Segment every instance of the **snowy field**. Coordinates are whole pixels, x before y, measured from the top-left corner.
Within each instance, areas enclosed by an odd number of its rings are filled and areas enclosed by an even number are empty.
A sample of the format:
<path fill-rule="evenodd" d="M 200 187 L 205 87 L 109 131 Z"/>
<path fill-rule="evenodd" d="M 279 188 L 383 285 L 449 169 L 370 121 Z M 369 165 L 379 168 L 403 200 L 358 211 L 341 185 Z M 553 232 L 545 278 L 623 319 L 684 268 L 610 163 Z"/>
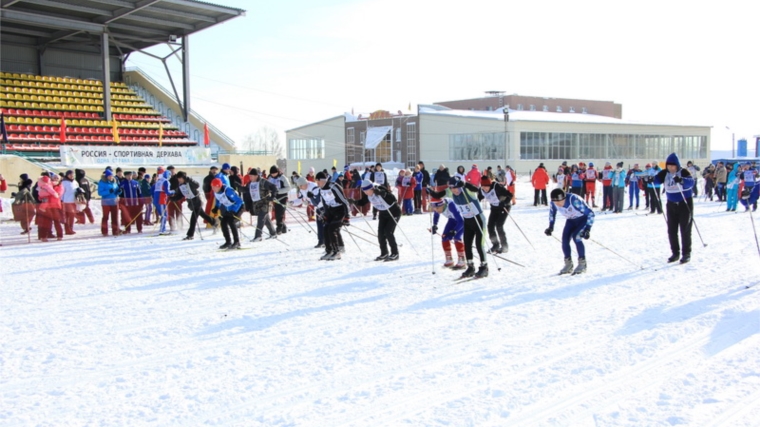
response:
<path fill-rule="evenodd" d="M 222 236 L 204 231 L 204 241 L 181 242 L 183 235 L 155 238 L 139 236 L 99 238 L 99 224 L 77 227 L 78 235 L 59 242 L 27 244 L 17 223 L 2 222 L 0 317 L 0 425 L 5 426 L 510 426 L 760 426 L 760 288 L 744 288 L 756 282 L 760 268 L 749 213 L 724 213 L 725 204 L 696 202 L 696 222 L 708 246 L 703 247 L 695 231 L 692 263 L 665 265 L 670 254 L 663 216 L 642 216 L 643 210 L 598 216 L 591 238 L 629 259 L 629 263 L 596 243 L 587 242 L 588 274 L 572 277 L 555 275 L 563 265 L 559 241 L 542 234 L 548 223 L 548 209 L 529 206 L 525 184 L 514 217 L 536 249 L 532 248 L 510 220 L 506 224 L 511 249 L 507 257 L 527 267 L 489 259 L 490 278 L 455 284 L 456 272 L 442 270 L 440 239 L 434 238 L 435 271 L 432 275 L 429 215 L 402 218 L 397 238 L 403 245 L 398 263 L 375 263 L 378 248 L 358 238 L 374 239 L 365 221 L 354 217 L 351 228 L 359 247 L 344 233 L 347 249 L 342 261 L 320 261 L 315 237 L 289 217 L 290 232 L 277 241 L 243 244 L 251 250 L 217 252 Z M 564 219 L 559 219 L 555 235 L 561 234 Z"/>

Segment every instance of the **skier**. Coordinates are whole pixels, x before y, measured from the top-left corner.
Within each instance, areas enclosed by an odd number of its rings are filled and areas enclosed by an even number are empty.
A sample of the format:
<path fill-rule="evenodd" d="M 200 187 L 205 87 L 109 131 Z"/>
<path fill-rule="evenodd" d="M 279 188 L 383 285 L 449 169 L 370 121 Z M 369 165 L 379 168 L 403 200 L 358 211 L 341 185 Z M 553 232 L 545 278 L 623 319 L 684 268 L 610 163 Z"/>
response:
<path fill-rule="evenodd" d="M 269 213 L 269 209 L 270 203 L 276 199 L 278 190 L 276 186 L 268 180 L 260 179 L 258 168 L 253 168 L 248 172 L 249 182 L 247 187 L 251 202 L 249 210 L 249 213 L 257 218 L 257 223 L 256 230 L 253 242 L 258 242 L 262 241 L 262 233 L 265 225 L 268 231 L 268 239 L 276 238 L 278 233 L 272 223 Z"/>
<path fill-rule="evenodd" d="M 307 203 L 307 215 L 310 208 L 312 213 L 316 211 L 316 217 L 318 244 L 314 248 L 320 248 L 324 247 L 324 224 L 323 219 L 324 209 L 321 202 L 319 187 L 315 182 L 309 181 L 307 177 L 301 177 L 297 179 L 296 184 L 298 186 L 299 190 L 297 197 L 302 200 L 303 203 Z"/>
<path fill-rule="evenodd" d="M 386 173 L 383 170 L 382 164 L 378 162 L 375 166 L 375 170 L 372 174 L 372 178 L 371 179 L 376 185 L 384 187 L 389 191 L 391 191 L 390 183 L 388 181 Z M 378 212 L 374 207 L 373 210 L 373 220 L 376 220 Z"/>
<path fill-rule="evenodd" d="M 467 268 L 462 274 L 461 278 L 466 278 L 473 277 L 480 278 L 488 276 L 488 268 L 484 245 L 485 238 L 483 228 L 485 223 L 483 211 L 480 204 L 477 199 L 476 195 L 479 190 L 476 186 L 465 182 L 457 176 L 450 178 L 449 187 L 452 193 L 452 198 L 459 212 L 464 219 L 464 247 L 466 256 Z M 475 271 L 473 257 L 472 246 L 474 242 L 481 262 L 478 272 Z M 444 192 L 435 192 L 431 194 L 434 197 L 442 198 L 445 194 Z"/>
<path fill-rule="evenodd" d="M 367 180 L 361 182 L 361 189 L 367 196 L 366 200 L 363 198 L 355 202 L 359 207 L 368 202 L 379 211 L 379 217 L 377 233 L 381 253 L 374 261 L 395 261 L 399 259 L 399 253 L 394 233 L 401 216 L 401 211 L 395 196 L 383 187 L 375 187 L 371 181 Z M 388 246 L 390 246 L 390 255 L 388 252 Z"/>
<path fill-rule="evenodd" d="M 349 203 L 344 196 L 342 188 L 338 185 L 329 181 L 325 172 L 321 172 L 316 175 L 317 182 L 320 187 L 320 197 L 324 205 L 325 240 L 326 252 L 319 260 L 337 260 L 341 259 L 341 249 L 342 237 L 340 231 L 341 226 L 348 221 L 349 207 Z M 378 173 L 374 174 L 377 178 Z"/>
<path fill-rule="evenodd" d="M 274 200 L 274 206 L 276 225 L 276 234 L 284 234 L 287 232 L 287 228 L 284 222 L 287 198 L 290 187 L 287 177 L 283 176 L 276 165 L 270 166 L 270 171 L 268 181 L 273 184 L 277 191 Z"/>
<path fill-rule="evenodd" d="M 169 198 L 175 193 L 170 188 L 169 180 L 171 177 L 171 172 L 159 166 L 157 169 L 157 180 L 154 187 L 153 198 L 154 204 L 156 207 L 156 211 L 160 224 L 159 234 L 165 235 L 171 233 L 167 233 L 166 226 L 168 218 L 167 205 Z"/>
<path fill-rule="evenodd" d="M 216 178 L 211 183 L 212 190 L 216 201 L 212 212 L 215 214 L 221 214 L 221 227 L 225 242 L 219 249 L 226 250 L 240 249 L 240 245 L 237 225 L 239 218 L 238 214 L 241 210 L 243 205 L 243 201 L 232 187 L 223 184 L 222 179 Z M 229 242 L 232 235 L 233 242 Z"/>
<path fill-rule="evenodd" d="M 693 206 L 692 191 L 695 185 L 695 179 L 687 169 L 681 167 L 679 159 L 675 153 L 671 153 L 666 160 L 666 169 L 659 172 L 654 178 L 654 182 L 665 185 L 667 200 L 666 206 L 668 233 L 672 254 L 668 262 L 676 262 L 679 258 L 679 249 L 681 253 L 680 264 L 690 262 L 691 244 L 691 230 L 693 219 Z M 679 247 L 678 233 L 680 228 L 682 245 Z"/>
<path fill-rule="evenodd" d="M 116 236 L 120 235 L 120 229 L 118 225 L 118 204 L 119 184 L 115 180 L 113 172 L 109 169 L 106 169 L 101 179 L 98 183 L 98 194 L 101 198 L 102 219 L 101 224 L 101 232 L 103 236 L 108 236 L 108 221 L 110 215 L 111 223 L 112 234 Z"/>
<path fill-rule="evenodd" d="M 508 244 L 506 235 L 504 231 L 504 225 L 511 209 L 512 194 L 503 186 L 485 176 L 481 178 L 481 187 L 478 193 L 478 200 L 481 201 L 485 199 L 491 206 L 490 213 L 488 219 L 488 235 L 493 245 L 490 250 L 493 253 L 506 253 L 508 250 Z M 548 174 L 546 178 L 548 181 Z"/>
<path fill-rule="evenodd" d="M 216 225 L 216 220 L 205 213 L 204 207 L 200 197 L 200 184 L 191 178 L 183 171 L 179 171 L 176 176 L 179 185 L 178 188 L 179 192 L 183 195 L 192 211 L 189 226 L 186 237 L 182 240 L 193 240 L 199 215 L 203 218 L 208 224 Z"/>
<path fill-rule="evenodd" d="M 628 210 L 632 210 L 634 198 L 636 202 L 635 207 L 637 210 L 639 207 L 639 181 L 641 173 L 642 172 L 639 168 L 639 164 L 637 163 L 627 172 L 626 182 L 629 192 L 629 205 Z"/>
<path fill-rule="evenodd" d="M 612 166 L 610 162 L 606 162 L 604 167 L 598 179 L 602 181 L 603 187 L 603 194 L 602 211 L 610 210 L 610 211 L 614 210 L 613 202 L 612 187 L 612 180 L 613 170 Z"/>
<path fill-rule="evenodd" d="M 594 221 L 594 214 L 591 208 L 578 196 L 572 193 L 566 194 L 562 189 L 556 189 L 551 192 L 551 205 L 549 219 L 549 226 L 545 231 L 546 236 L 551 236 L 554 229 L 554 225 L 557 212 L 565 216 L 566 220 L 562 236 L 562 247 L 565 265 L 560 271 L 560 275 L 571 273 L 574 275 L 584 273 L 587 267 L 585 252 L 585 246 L 582 239 L 590 239 L 590 231 Z M 571 238 L 574 242 L 578 253 L 578 265 L 573 271 L 570 243 Z"/>
<path fill-rule="evenodd" d="M 745 207 L 745 211 L 749 211 L 751 205 L 753 212 L 757 210 L 757 202 L 760 195 L 760 185 L 756 185 L 757 171 L 751 167 L 751 163 L 746 162 L 737 176 L 744 183 L 744 187 L 741 193 L 740 203 Z"/>
<path fill-rule="evenodd" d="M 726 211 L 734 211 L 735 213 L 738 203 L 738 189 L 739 185 L 738 170 L 739 168 L 738 163 L 733 164 L 729 163 L 727 166 L 728 176 L 727 174 L 726 193 L 726 201 L 727 207 Z"/>
<path fill-rule="evenodd" d="M 594 167 L 594 162 L 589 162 L 588 168 L 585 172 L 585 189 L 586 187 L 585 200 L 587 205 L 590 197 L 593 209 L 597 207 L 595 203 L 596 181 L 598 177 L 597 171 Z"/>
<path fill-rule="evenodd" d="M 142 234 L 143 223 L 141 192 L 139 183 L 133 179 L 133 173 L 130 171 L 126 171 L 123 179 L 120 184 L 121 192 L 123 196 L 123 205 L 129 217 L 122 217 L 122 225 L 126 227 L 122 234 L 129 234 L 131 231 L 131 224 L 135 218 L 137 232 Z"/>
<path fill-rule="evenodd" d="M 463 240 L 464 226 L 464 220 L 460 214 L 453 200 L 449 198 L 439 198 L 431 197 L 431 207 L 433 211 L 433 226 L 431 230 L 433 234 L 437 233 L 440 216 L 447 217 L 447 222 L 441 234 L 442 244 L 446 260 L 443 266 L 457 270 L 465 268 L 466 262 Z M 454 245 L 459 259 L 455 265 L 452 255 L 451 246 L 452 239 L 454 241 Z"/>

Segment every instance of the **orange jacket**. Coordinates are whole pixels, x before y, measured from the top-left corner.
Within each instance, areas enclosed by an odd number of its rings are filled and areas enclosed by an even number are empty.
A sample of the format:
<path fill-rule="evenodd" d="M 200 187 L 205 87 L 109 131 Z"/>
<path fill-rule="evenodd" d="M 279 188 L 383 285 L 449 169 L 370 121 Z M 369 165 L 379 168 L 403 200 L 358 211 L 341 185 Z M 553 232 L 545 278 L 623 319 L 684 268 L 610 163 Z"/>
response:
<path fill-rule="evenodd" d="M 533 185 L 535 189 L 540 190 L 545 190 L 550 181 L 547 171 L 543 168 L 538 167 L 534 172 L 531 179 Z"/>

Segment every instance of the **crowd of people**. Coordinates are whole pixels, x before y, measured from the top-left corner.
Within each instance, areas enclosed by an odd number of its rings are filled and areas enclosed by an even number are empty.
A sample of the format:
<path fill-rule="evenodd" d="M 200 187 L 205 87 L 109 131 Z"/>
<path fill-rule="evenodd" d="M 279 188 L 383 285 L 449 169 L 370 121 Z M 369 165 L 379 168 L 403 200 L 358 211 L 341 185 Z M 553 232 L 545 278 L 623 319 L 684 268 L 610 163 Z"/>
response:
<path fill-rule="evenodd" d="M 186 201 L 191 215 L 184 240 L 192 240 L 200 227 L 199 218 L 211 229 L 221 228 L 225 242 L 219 249 L 240 249 L 241 216 L 247 211 L 256 221 L 253 243 L 274 238 L 289 231 L 285 224 L 286 212 L 304 225 L 317 222 L 317 248 L 326 248 L 321 260 L 338 260 L 345 249 L 342 232 L 352 216 L 370 216 L 377 221 L 378 261 L 394 261 L 399 259 L 398 245 L 394 234 L 403 216 L 432 213 L 432 234 L 440 233 L 446 268 L 463 269 L 462 278 L 488 276 L 487 253 L 499 257 L 509 249 L 504 226 L 515 200 L 516 173 L 508 166 L 480 170 L 475 163 L 468 172 L 460 165 L 453 174 L 443 164 L 430 173 L 421 161 L 414 168 L 400 170 L 396 177 L 389 177 L 380 162 L 372 166 L 316 171 L 312 167 L 303 177 L 294 171 L 288 179 L 276 165 L 264 170 L 250 167 L 244 176 L 237 167 L 224 163 L 220 168 L 212 165 L 200 184 L 172 166 L 158 168 L 152 173 L 141 167 L 136 172 L 106 167 L 95 187 L 102 211 L 101 230 L 102 236 L 130 234 L 133 226 L 139 234 L 145 226 L 158 226 L 158 235 L 173 234 L 184 222 L 183 206 Z M 542 162 L 530 176 L 534 191 L 533 206 L 549 205 L 549 226 L 544 232 L 551 237 L 557 212 L 567 217 L 561 239 L 565 263 L 559 274 L 577 274 L 585 272 L 587 266 L 583 241 L 589 238 L 595 215 L 594 208 L 615 213 L 623 212 L 627 190 L 628 209 L 640 209 L 640 198 L 650 213 L 663 213 L 663 198 L 672 254 L 668 261 L 689 262 L 691 250 L 691 225 L 693 221 L 693 197 L 698 197 L 697 177 L 704 178 L 704 199 L 726 202 L 726 211 L 735 211 L 739 202 L 748 210 L 757 208 L 760 186 L 755 184 L 758 172 L 752 162 L 710 165 L 702 171 L 690 161 L 683 168 L 674 152 L 665 161 L 665 170 L 655 160 L 640 170 L 638 163 L 625 170 L 621 161 L 614 168 L 609 161 L 598 171 L 593 163 L 563 164 L 550 176 Z M 83 170 L 75 169 L 59 174 L 44 172 L 35 181 L 26 174 L 19 176 L 18 191 L 12 194 L 14 218 L 21 224 L 22 234 L 31 233 L 33 223 L 37 225 L 38 239 L 44 242 L 75 234 L 75 225 L 96 221 L 89 204 L 93 201 L 92 187 Z M 576 267 L 571 258 L 571 242 L 575 243 L 578 258 Z M 290 186 L 297 187 L 295 200 L 288 200 Z M 602 184 L 601 200 L 597 206 L 597 184 Z M 0 191 L 6 191 L 6 181 L 0 175 Z M 292 208 L 298 204 L 306 206 L 305 214 Z M 440 217 L 446 218 L 446 223 L 438 233 Z M 476 251 L 480 262 L 476 270 L 474 259 Z M 547 199 L 547 191 L 553 182 L 555 187 Z M 491 241 L 490 250 L 485 247 L 486 237 Z"/>

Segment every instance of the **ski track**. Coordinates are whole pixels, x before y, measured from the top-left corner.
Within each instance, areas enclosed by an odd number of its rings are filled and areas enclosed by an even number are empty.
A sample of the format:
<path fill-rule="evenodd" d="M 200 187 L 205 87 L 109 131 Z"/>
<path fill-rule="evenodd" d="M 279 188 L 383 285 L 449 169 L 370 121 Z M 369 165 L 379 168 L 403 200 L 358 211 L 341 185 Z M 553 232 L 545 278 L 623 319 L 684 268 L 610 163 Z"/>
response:
<path fill-rule="evenodd" d="M 667 236 L 662 219 L 641 216 L 635 211 L 598 216 L 591 237 L 635 262 L 631 264 L 588 240 L 589 271 L 579 276 L 556 276 L 562 260 L 558 241 L 542 236 L 548 217 L 546 208 L 516 207 L 512 213 L 535 247 L 533 251 L 510 220 L 504 225 L 510 240 L 509 258 L 527 267 L 515 266 L 489 256 L 490 277 L 458 284 L 450 281 L 460 273 L 441 268 L 440 240 L 435 241 L 435 276 L 430 272 L 429 215 L 403 217 L 400 223 L 418 251 L 402 246 L 400 262 L 375 264 L 376 246 L 344 236 L 347 251 L 342 261 L 317 261 L 322 251 L 311 247 L 317 238 L 292 219 L 280 242 L 243 243 L 252 251 L 218 252 L 221 236 L 203 228 L 204 241 L 181 242 L 184 232 L 164 239 L 139 239 L 140 235 L 98 239 L 99 223 L 77 227 L 78 235 L 59 242 L 27 244 L 15 223 L 0 223 L 3 262 L 0 333 L 0 424 L 7 425 L 236 425 L 351 426 L 444 425 L 587 426 L 675 425 L 754 426 L 760 404 L 760 308 L 756 289 L 736 289 L 747 277 L 746 265 L 734 259 L 756 251 L 747 218 L 715 212 L 714 203 L 696 203 L 695 217 L 709 249 L 703 249 L 695 230 L 691 264 L 666 264 Z M 643 227 L 647 238 L 631 240 L 632 230 Z M 355 226 L 368 228 L 362 219 L 354 217 Z M 399 243 L 410 244 L 402 233 L 397 233 Z M 732 245 L 718 244 L 731 235 Z"/>

